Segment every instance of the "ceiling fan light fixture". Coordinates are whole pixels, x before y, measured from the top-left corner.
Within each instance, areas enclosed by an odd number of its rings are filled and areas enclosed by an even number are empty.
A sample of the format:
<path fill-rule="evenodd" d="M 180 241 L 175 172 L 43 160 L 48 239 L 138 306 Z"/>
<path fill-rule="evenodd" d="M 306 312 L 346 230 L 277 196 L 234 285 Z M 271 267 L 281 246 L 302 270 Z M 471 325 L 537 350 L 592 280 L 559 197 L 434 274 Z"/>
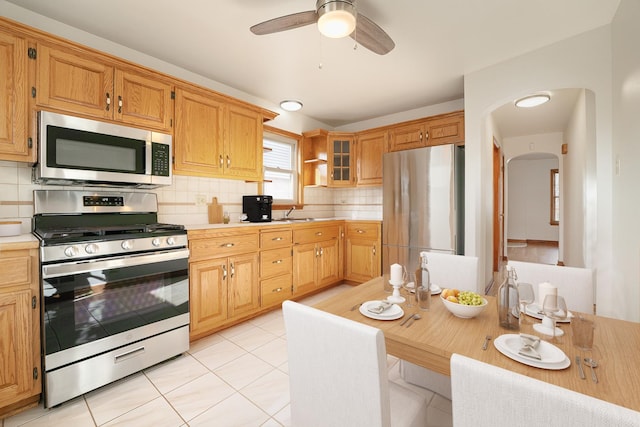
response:
<path fill-rule="evenodd" d="M 343 0 L 318 0 L 317 5 L 318 20 L 317 23 L 320 33 L 327 37 L 334 38 L 340 38 L 348 36 L 354 31 L 356 24 L 356 13 L 354 5 L 351 2 Z"/>
<path fill-rule="evenodd" d="M 280 106 L 283 110 L 291 112 L 299 111 L 302 107 L 303 105 L 300 101 L 294 100 L 285 100 L 281 102 L 280 101 Z"/>
<path fill-rule="evenodd" d="M 544 104 L 550 100 L 550 96 L 547 94 L 535 94 L 537 95 L 532 95 L 516 100 L 515 103 L 516 106 L 522 108 L 529 108 L 538 106 Z"/>

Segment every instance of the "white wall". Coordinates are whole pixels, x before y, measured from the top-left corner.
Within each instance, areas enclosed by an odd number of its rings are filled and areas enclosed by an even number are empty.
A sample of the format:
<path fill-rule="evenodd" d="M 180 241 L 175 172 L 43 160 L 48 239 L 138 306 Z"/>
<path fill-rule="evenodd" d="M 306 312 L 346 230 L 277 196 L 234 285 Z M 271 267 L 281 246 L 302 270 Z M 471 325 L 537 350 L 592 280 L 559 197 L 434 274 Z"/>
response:
<path fill-rule="evenodd" d="M 490 113 L 498 107 L 517 98 L 539 91 L 567 88 L 587 88 L 595 94 L 595 136 L 597 156 L 590 152 L 587 164 L 591 169 L 587 171 L 587 192 L 595 204 L 587 206 L 585 222 L 594 224 L 594 230 L 588 230 L 587 241 L 598 243 L 587 247 L 594 253 L 590 256 L 591 266 L 597 269 L 597 283 L 604 293 L 611 285 L 611 268 L 612 260 L 611 229 L 612 205 L 610 196 L 612 177 L 612 124 L 611 27 L 605 26 L 469 74 L 465 74 L 465 127 L 467 159 L 477 159 L 467 162 L 466 179 L 466 241 L 465 254 L 480 256 L 483 279 L 488 282 L 492 275 L 492 206 L 491 202 L 492 186 L 492 142 Z M 610 314 L 616 310 L 611 301 L 597 300 L 599 312 Z"/>
<path fill-rule="evenodd" d="M 551 159 L 525 159 L 517 158 L 510 161 L 508 165 L 508 177 L 509 187 L 507 201 L 508 205 L 507 212 L 508 223 L 507 232 L 507 238 L 511 240 L 559 241 L 558 226 L 550 226 L 550 169 L 558 169 L 559 162 L 557 158 Z"/>
<path fill-rule="evenodd" d="M 610 225 L 613 229 L 613 269 L 607 289 L 597 295 L 599 301 L 608 308 L 607 312 L 614 316 L 640 322 L 640 223 L 638 216 L 640 205 L 640 52 L 637 45 L 640 38 L 640 3 L 636 0 L 622 0 L 612 25 L 613 53 L 613 159 L 609 159 L 614 167 L 619 160 L 619 168 L 614 168 L 612 198 L 614 214 Z"/>

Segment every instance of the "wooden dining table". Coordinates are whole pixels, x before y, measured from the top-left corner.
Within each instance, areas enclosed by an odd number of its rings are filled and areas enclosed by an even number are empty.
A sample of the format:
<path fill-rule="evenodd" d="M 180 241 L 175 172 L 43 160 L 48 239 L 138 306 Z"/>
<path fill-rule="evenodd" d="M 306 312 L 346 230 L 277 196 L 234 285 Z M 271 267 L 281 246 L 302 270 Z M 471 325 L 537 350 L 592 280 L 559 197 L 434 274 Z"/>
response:
<path fill-rule="evenodd" d="M 502 334 L 518 333 L 500 328 L 497 315 L 496 298 L 484 295 L 489 304 L 476 318 L 466 319 L 456 317 L 447 310 L 439 296 L 433 295 L 429 311 L 420 311 L 414 304 L 412 308 L 400 303 L 405 313 L 402 318 L 395 320 L 375 320 L 362 315 L 356 306 L 366 301 L 386 299 L 389 294 L 384 291 L 382 277 L 378 277 L 316 304 L 316 308 L 381 329 L 384 333 L 387 353 L 437 372 L 450 376 L 450 357 L 456 353 L 493 365 L 640 412 L 640 324 L 627 321 L 581 313 L 573 313 L 593 320 L 595 324 L 593 349 L 589 351 L 580 350 L 572 344 L 572 331 L 569 323 L 557 323 L 565 333 L 562 337 L 547 337 L 536 332 L 532 324 L 540 321 L 527 315 L 520 332 L 537 335 L 561 349 L 571 361 L 571 366 L 561 370 L 540 369 L 518 362 L 504 355 L 493 345 L 493 341 Z M 599 382 L 592 381 L 590 368 L 584 364 L 584 357 L 594 358 L 599 364 L 595 371 Z M 411 326 L 400 326 L 404 318 L 418 312 L 422 318 L 413 322 Z M 582 360 L 586 379 L 581 379 L 575 360 L 577 356 Z M 482 347 L 486 336 L 492 337 L 485 351 Z M 566 300 L 570 309 L 570 298 Z"/>

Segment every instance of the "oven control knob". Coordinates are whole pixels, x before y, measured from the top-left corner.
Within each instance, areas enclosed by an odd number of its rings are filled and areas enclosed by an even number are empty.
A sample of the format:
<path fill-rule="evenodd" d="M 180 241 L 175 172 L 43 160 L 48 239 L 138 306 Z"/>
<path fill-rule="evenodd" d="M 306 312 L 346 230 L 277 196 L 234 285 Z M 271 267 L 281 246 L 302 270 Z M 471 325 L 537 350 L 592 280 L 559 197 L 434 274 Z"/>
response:
<path fill-rule="evenodd" d="M 171 246 L 175 244 L 176 242 L 175 243 L 175 238 L 173 237 L 168 237 L 167 240 L 166 239 L 168 245 Z"/>
<path fill-rule="evenodd" d="M 90 244 L 85 247 L 85 249 L 86 253 L 90 254 L 94 254 L 98 252 L 99 251 L 99 247 L 97 244 L 93 243 Z"/>
<path fill-rule="evenodd" d="M 133 242 L 130 240 L 125 240 L 121 243 L 121 247 L 126 250 L 132 249 L 133 245 Z"/>
<path fill-rule="evenodd" d="M 74 257 L 78 256 L 80 251 L 79 250 L 77 246 L 70 246 L 66 248 L 65 247 L 64 254 L 68 257 Z"/>
<path fill-rule="evenodd" d="M 152 243 L 152 244 L 154 247 L 158 247 L 162 244 L 161 243 L 160 239 L 157 238 L 153 238 Z"/>

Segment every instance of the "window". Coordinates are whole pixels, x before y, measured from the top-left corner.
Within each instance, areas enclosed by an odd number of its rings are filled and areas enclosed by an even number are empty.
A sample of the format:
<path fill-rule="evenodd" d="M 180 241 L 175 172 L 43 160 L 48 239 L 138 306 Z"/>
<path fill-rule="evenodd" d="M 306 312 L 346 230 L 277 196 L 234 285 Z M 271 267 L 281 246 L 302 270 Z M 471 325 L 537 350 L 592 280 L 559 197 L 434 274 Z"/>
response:
<path fill-rule="evenodd" d="M 550 174 L 550 215 L 550 225 L 558 225 L 560 217 L 559 206 L 560 191 L 559 174 L 559 169 L 551 169 Z"/>
<path fill-rule="evenodd" d="M 273 196 L 274 204 L 290 204 L 294 205 L 298 203 L 297 168 L 297 144 L 298 140 L 292 135 L 291 136 L 273 132 L 265 132 L 263 137 L 264 155 L 264 182 L 263 193 L 269 195 Z"/>

